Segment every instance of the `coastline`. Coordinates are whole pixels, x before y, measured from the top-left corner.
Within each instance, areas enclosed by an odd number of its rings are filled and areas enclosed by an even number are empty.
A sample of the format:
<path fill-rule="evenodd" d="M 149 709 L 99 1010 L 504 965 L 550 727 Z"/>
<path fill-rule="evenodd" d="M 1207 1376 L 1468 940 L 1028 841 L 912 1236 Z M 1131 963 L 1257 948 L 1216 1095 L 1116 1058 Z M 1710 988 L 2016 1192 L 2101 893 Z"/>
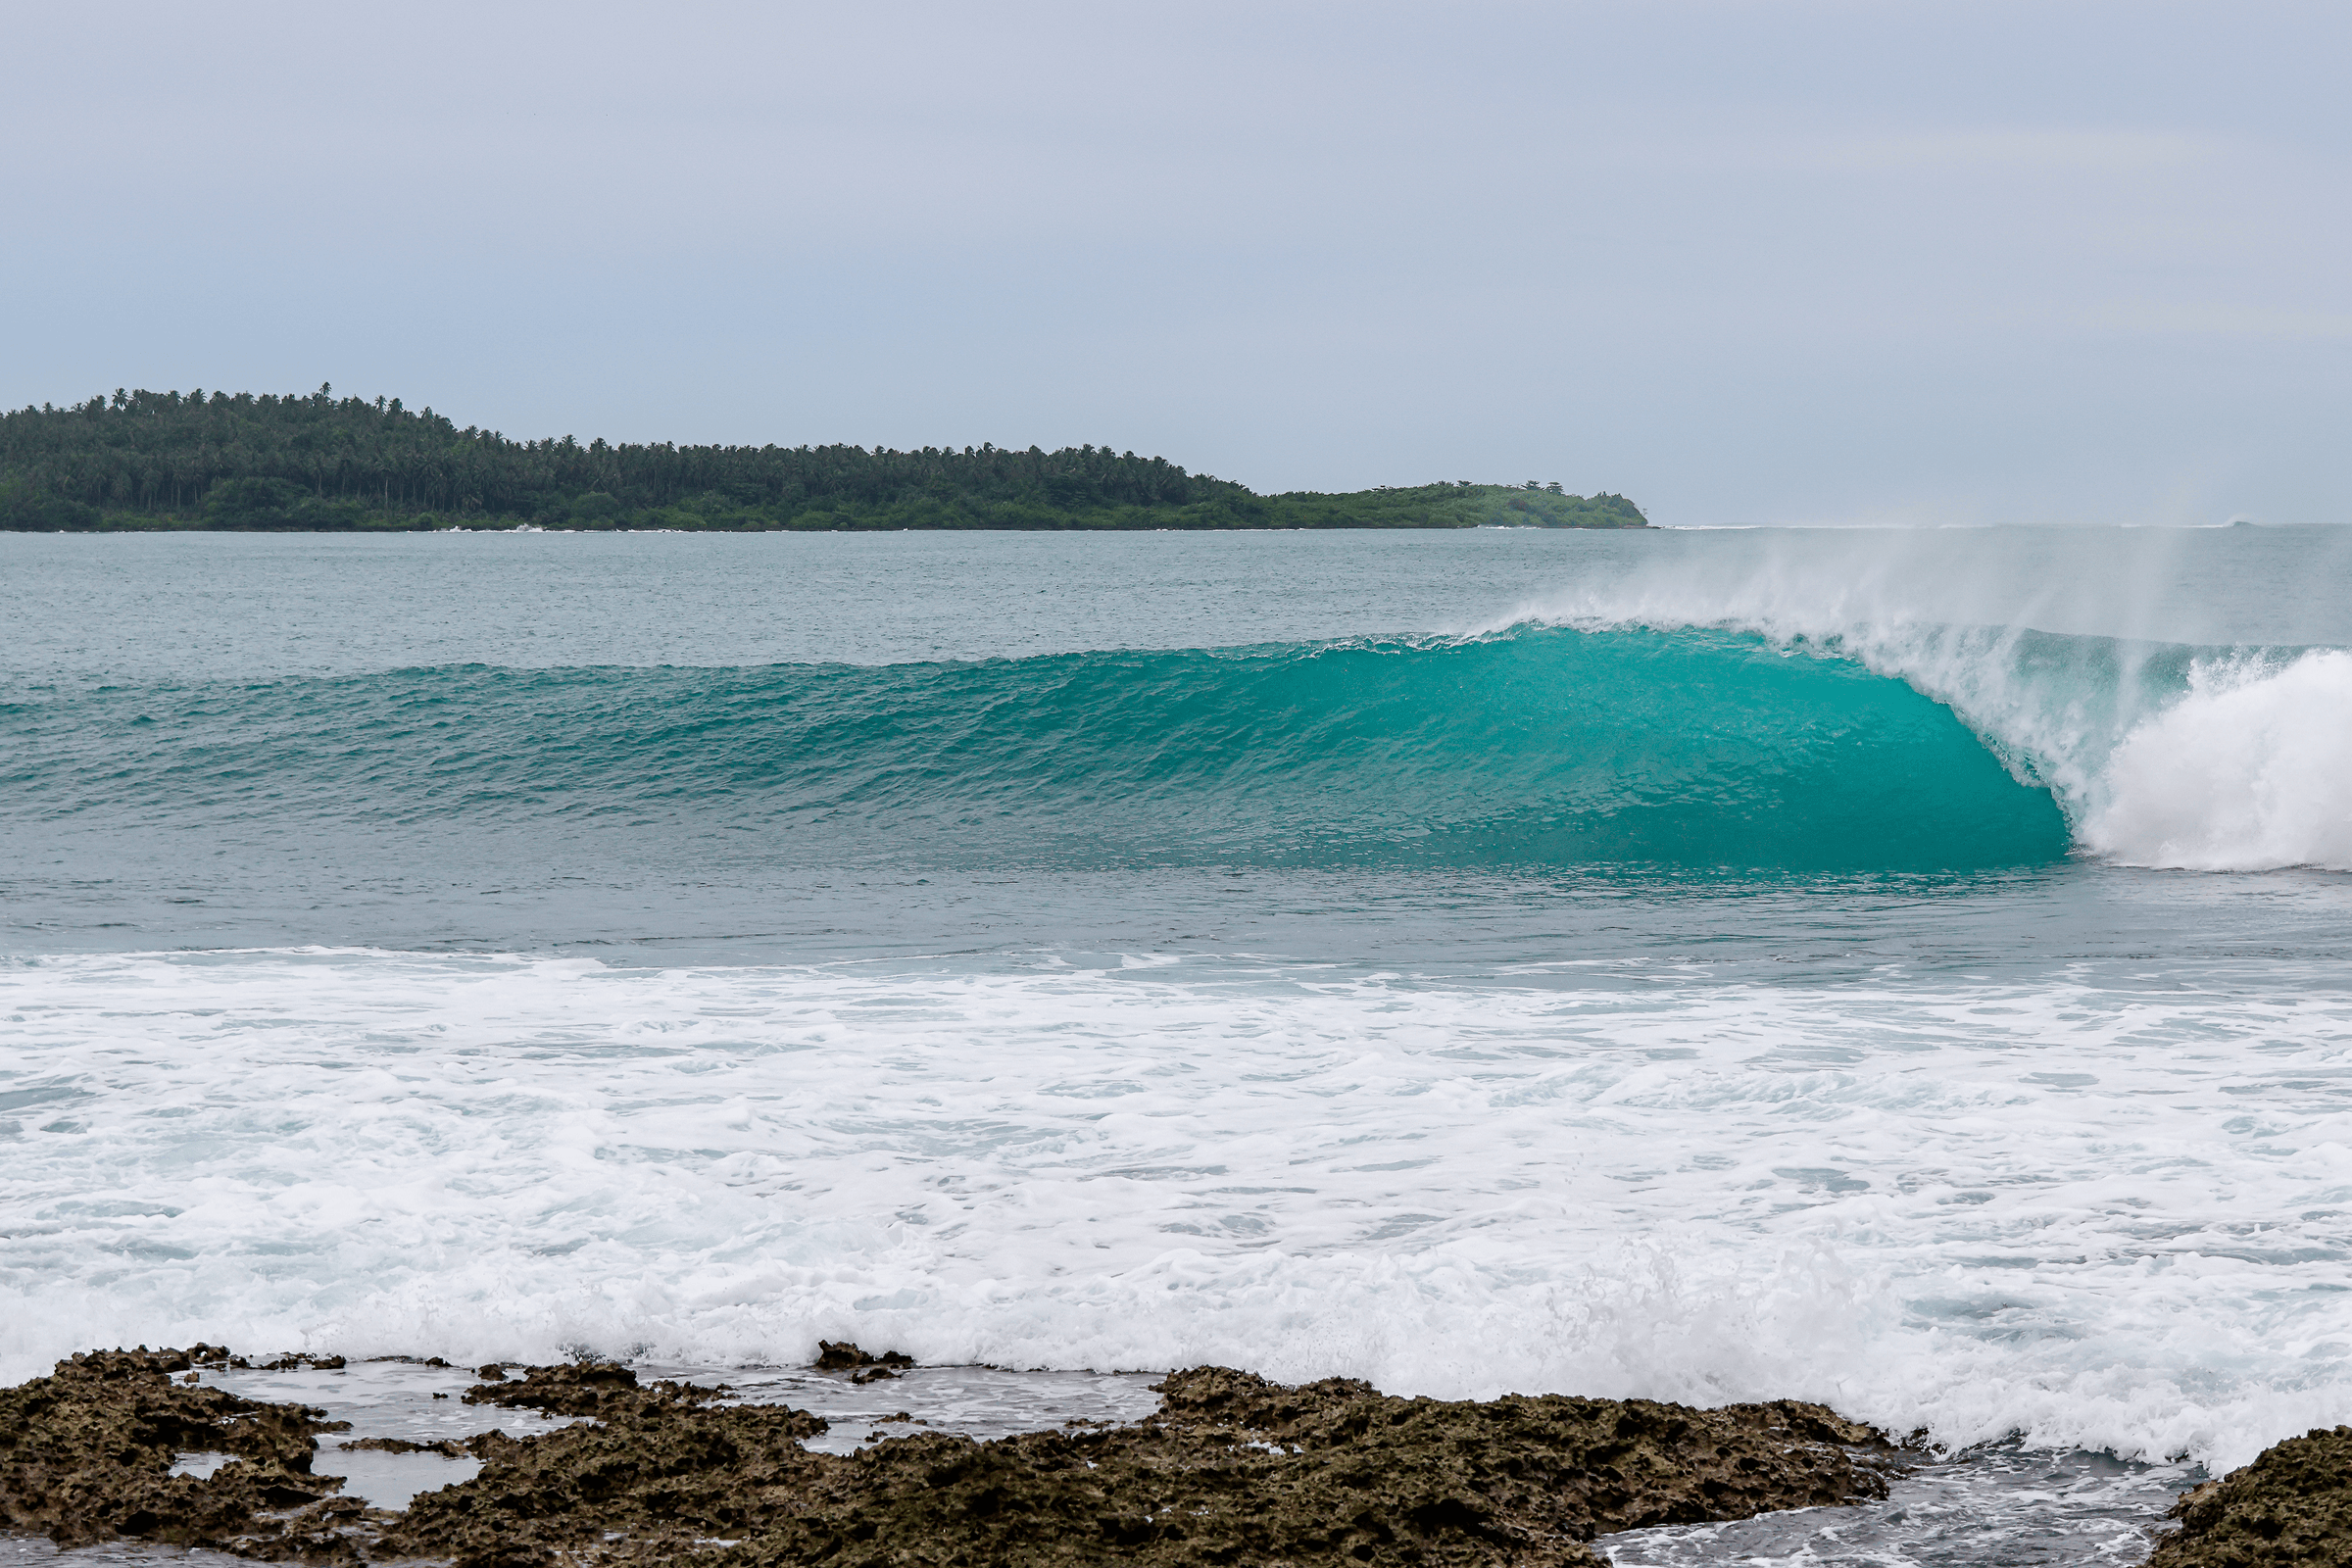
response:
<path fill-rule="evenodd" d="M 903 1411 L 877 1417 L 852 1452 L 818 1451 L 827 1418 L 734 1388 L 640 1378 L 618 1363 L 478 1369 L 459 1396 L 431 1395 L 471 1436 L 425 1441 L 361 1434 L 321 1405 L 247 1398 L 220 1385 L 243 1372 L 345 1372 L 341 1356 L 253 1361 L 204 1344 L 186 1349 L 85 1352 L 0 1396 L 0 1499 L 5 1524 L 76 1548 L 122 1537 L 270 1560 L 344 1562 L 434 1558 L 460 1565 L 668 1561 L 686 1552 L 710 1562 L 1364 1562 L 1600 1564 L 1588 1543 L 1601 1533 L 1883 1497 L 1901 1453 L 1880 1433 L 1799 1400 L 1703 1410 L 1652 1401 L 1512 1396 L 1486 1401 L 1401 1399 L 1345 1378 L 1287 1388 L 1231 1368 L 1196 1367 L 1158 1380 L 1156 1407 L 1138 1421 L 1070 1418 L 1055 1428 L 981 1441 Z M 325 1466 L 351 1453 L 414 1456 L 428 1472 L 470 1459 L 473 1473 L 380 1508 Z M 888 1390 L 914 1369 L 906 1357 L 836 1345 L 809 1370 L 848 1388 Z"/>
<path fill-rule="evenodd" d="M 514 440 L 388 399 L 334 398 L 324 384 L 312 396 L 124 391 L 77 405 L 0 411 L 0 528 L 39 531 L 253 530 L 371 532 L 515 526 L 709 531 L 993 530 L 1472 527 L 1494 523 L 1611 528 L 1649 526 L 1640 508 L 1620 494 L 1570 495 L 1559 482 L 1383 484 L 1349 492 L 1265 492 L 1108 446 L 893 450 L 845 445 L 782 447 Z"/>
<path fill-rule="evenodd" d="M 0 1395 L 0 1528 L 45 1536 L 65 1550 L 128 1540 L 258 1559 L 332 1563 L 436 1560 L 462 1568 L 694 1560 L 725 1564 L 978 1562 L 1600 1564 L 1611 1559 L 1592 1544 L 1622 1532 L 1881 1501 L 1926 1455 L 1815 1403 L 1782 1400 L 1701 1409 L 1659 1401 L 1511 1396 L 1486 1400 L 1400 1399 L 1347 1378 L 1287 1387 L 1229 1367 L 1192 1367 L 1150 1383 L 1153 1408 L 1121 1420 L 1073 1415 L 1050 1427 L 980 1438 L 907 1409 L 878 1415 L 919 1370 L 908 1357 L 834 1344 L 808 1368 L 744 1375 L 737 1385 L 653 1378 L 614 1362 L 461 1370 L 440 1359 L 291 1355 L 258 1362 L 220 1347 L 83 1352 Z M 2251 1465 L 2181 1494 L 2170 1513 L 2182 1527 L 2155 1539 L 2148 1568 L 2352 1561 L 2352 1427 L 2278 1443 Z M 419 1380 L 409 1392 L 446 1436 L 384 1436 L 385 1409 L 252 1397 L 224 1386 L 270 1374 L 340 1378 L 372 1370 Z M 781 1378 L 803 1397 L 768 1398 Z"/>

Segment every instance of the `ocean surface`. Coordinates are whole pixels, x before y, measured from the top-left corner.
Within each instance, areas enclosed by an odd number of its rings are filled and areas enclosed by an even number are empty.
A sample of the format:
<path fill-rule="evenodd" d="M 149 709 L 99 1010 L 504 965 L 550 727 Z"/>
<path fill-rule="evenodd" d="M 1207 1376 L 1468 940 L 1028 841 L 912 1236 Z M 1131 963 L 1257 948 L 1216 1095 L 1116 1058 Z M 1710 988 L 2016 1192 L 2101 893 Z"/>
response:
<path fill-rule="evenodd" d="M 256 1349 L 540 1360 L 588 1349 L 684 1369 L 805 1364 L 821 1336 L 956 1364 L 1110 1374 L 1210 1362 L 1453 1397 L 1554 1391 L 1700 1401 L 1804 1396 L 1936 1446 L 1891 1504 L 1612 1539 L 1620 1564 L 2135 1562 L 2172 1493 L 2352 1405 L 2352 528 L 1050 535 L 0 536 L 0 1380 L 92 1345 L 208 1341 Z"/>

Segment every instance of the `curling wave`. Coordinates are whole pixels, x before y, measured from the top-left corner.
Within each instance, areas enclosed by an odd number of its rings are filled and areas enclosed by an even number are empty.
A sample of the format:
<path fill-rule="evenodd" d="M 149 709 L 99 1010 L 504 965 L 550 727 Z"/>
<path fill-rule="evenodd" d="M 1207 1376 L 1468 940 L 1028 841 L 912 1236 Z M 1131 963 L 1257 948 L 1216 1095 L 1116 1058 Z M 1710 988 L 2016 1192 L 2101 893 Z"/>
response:
<path fill-rule="evenodd" d="M 714 670 L 443 668 L 233 687 L 126 688 L 16 707 L 1 717 L 15 755 L 10 808 L 55 818 L 131 811 L 151 826 L 303 819 L 421 831 L 452 814 L 509 822 L 725 830 L 736 852 L 818 861 L 878 856 L 946 864 L 1593 865 L 1823 869 L 1948 869 L 2035 863 L 2067 853 L 2068 827 L 2048 789 L 2007 766 L 1944 705 L 1853 662 L 1803 657 L 1750 634 L 1530 628 L 1458 642 L 1287 645 L 1228 651 L 1105 652 L 965 663 L 775 666 Z"/>
<path fill-rule="evenodd" d="M 303 824 L 425 835 L 458 818 L 582 834 L 612 828 L 724 837 L 727 855 L 812 864 L 888 861 L 948 866 L 1645 866 L 1740 870 L 1961 870 L 2044 863 L 2077 851 L 2131 864 L 2207 869 L 2352 868 L 2352 654 L 2333 649 L 2216 650 L 1966 625 L 1822 627 L 1735 618 L 1694 625 L 1653 612 L 1647 621 L 1521 622 L 1464 639 L 1273 645 L 1234 650 L 1116 651 L 945 663 L 537 670 L 466 665 L 263 683 L 108 688 L 1 708 L 10 814 L 55 822 L 131 814 L 146 828 Z"/>

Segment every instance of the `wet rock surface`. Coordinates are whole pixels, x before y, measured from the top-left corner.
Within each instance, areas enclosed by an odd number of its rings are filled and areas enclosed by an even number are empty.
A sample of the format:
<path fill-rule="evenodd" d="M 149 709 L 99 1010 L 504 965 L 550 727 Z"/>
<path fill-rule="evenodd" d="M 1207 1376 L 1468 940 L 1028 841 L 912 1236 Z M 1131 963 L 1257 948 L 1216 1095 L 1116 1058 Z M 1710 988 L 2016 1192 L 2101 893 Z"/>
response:
<path fill-rule="evenodd" d="M 2338 1425 L 2272 1446 L 2247 1466 L 2182 1494 L 2170 1512 L 2181 1528 L 2161 1540 L 2148 1561 L 2148 1568 L 2266 1568 L 2293 1563 L 2301 1568 L 2352 1568 L 2352 1427 Z"/>
<path fill-rule="evenodd" d="M 819 1341 L 819 1357 L 814 1364 L 818 1370 L 852 1370 L 851 1383 L 858 1385 L 898 1378 L 904 1369 L 912 1367 L 914 1363 L 911 1357 L 896 1351 L 886 1351 L 879 1355 L 870 1354 L 853 1343 Z"/>
<path fill-rule="evenodd" d="M 1481 1402 L 1396 1398 L 1347 1379 L 1288 1388 L 1225 1368 L 1197 1368 L 1162 1380 L 1156 1413 L 1132 1425 L 1086 1424 L 985 1442 L 897 1423 L 887 1439 L 851 1455 L 808 1451 L 824 1420 L 779 1404 L 721 1404 L 719 1391 L 666 1381 L 642 1387 L 626 1366 L 530 1367 L 466 1391 L 467 1402 L 590 1417 L 566 1428 L 517 1440 L 493 1431 L 458 1444 L 361 1439 L 351 1446 L 469 1455 L 482 1461 L 474 1479 L 420 1494 L 398 1515 L 333 1496 L 334 1478 L 307 1475 L 318 1413 L 172 1381 L 192 1362 L 178 1352 L 112 1352 L 61 1364 L 57 1375 L 6 1393 L 0 1419 L 31 1422 L 1 1455 L 9 1523 L 78 1543 L 117 1532 L 261 1556 L 351 1561 L 426 1557 L 474 1568 L 559 1563 L 879 1564 L 1598 1564 L 1587 1544 L 1597 1533 L 1884 1496 L 1889 1450 L 1878 1434 L 1818 1406 L 1786 1401 L 1705 1411 L 1656 1402 L 1516 1396 Z M 269 1455 L 200 1480 L 167 1474 L 177 1450 L 237 1451 Z M 890 1364 L 862 1353 L 842 1370 Z M 270 1494 L 269 1477 L 301 1477 Z"/>
<path fill-rule="evenodd" d="M 258 1403 L 185 1378 L 229 1363 L 226 1351 L 199 1345 L 187 1350 L 117 1350 L 80 1354 L 58 1364 L 54 1374 L 0 1392 L 0 1521 L 74 1547 L 123 1536 L 182 1544 L 229 1545 L 256 1557 L 352 1556 L 341 1541 L 341 1521 L 366 1509 L 332 1495 L 343 1484 L 338 1478 L 311 1475 L 317 1434 L 337 1429 L 307 1405 Z M 191 1450 L 234 1456 L 204 1479 L 171 1473 L 176 1455 Z"/>
<path fill-rule="evenodd" d="M 840 1370 L 869 1367 L 903 1369 L 915 1365 L 913 1358 L 898 1351 L 885 1351 L 878 1355 L 867 1352 L 853 1343 L 819 1341 L 819 1357 L 814 1364 L 819 1370 Z"/>
<path fill-rule="evenodd" d="M 990 1443 L 916 1431 L 850 1456 L 807 1453 L 798 1443 L 822 1423 L 773 1405 L 710 1409 L 650 1394 L 642 1413 L 512 1444 L 475 1445 L 486 1465 L 476 1481 L 418 1498 L 383 1544 L 396 1550 L 482 1564 L 553 1560 L 660 1561 L 698 1545 L 697 1560 L 742 1564 L 1188 1563 L 1597 1563 L 1583 1544 L 1597 1532 L 1647 1524 L 1739 1517 L 1765 1508 L 1826 1504 L 1884 1494 L 1885 1479 L 1850 1450 L 1881 1447 L 1878 1435 L 1818 1406 L 1785 1403 L 1719 1410 L 1553 1396 L 1470 1403 L 1385 1397 L 1365 1384 L 1336 1380 L 1291 1389 L 1223 1368 L 1200 1368 L 1165 1379 L 1158 1415 L 1135 1426 L 1029 1434 Z"/>
<path fill-rule="evenodd" d="M 668 1407 L 696 1405 L 720 1397 L 726 1391 L 724 1386 L 711 1387 L 665 1381 L 642 1389 L 633 1370 L 617 1364 L 591 1362 L 527 1368 L 520 1380 L 506 1380 L 502 1369 L 499 1380 L 478 1385 L 463 1395 L 463 1402 L 538 1410 L 550 1414 L 612 1418 L 643 1415 Z"/>

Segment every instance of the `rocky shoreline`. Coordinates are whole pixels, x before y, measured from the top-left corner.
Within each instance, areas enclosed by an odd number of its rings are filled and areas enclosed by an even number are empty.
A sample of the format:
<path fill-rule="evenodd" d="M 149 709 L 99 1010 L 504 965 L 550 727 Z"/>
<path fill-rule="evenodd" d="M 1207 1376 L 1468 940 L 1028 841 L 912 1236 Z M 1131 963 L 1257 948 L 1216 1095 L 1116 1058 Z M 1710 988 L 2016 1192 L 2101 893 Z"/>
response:
<path fill-rule="evenodd" d="M 2159 1541 L 2146 1568 L 2258 1568 L 2290 1563 L 2310 1568 L 2345 1568 L 2352 1563 L 2352 1426 L 2337 1426 L 2275 1444 L 2247 1466 L 2184 1494 L 2170 1511 L 2181 1528 Z"/>
<path fill-rule="evenodd" d="M 1592 1539 L 1613 1532 L 1882 1498 L 1904 1455 L 1881 1434 L 1815 1405 L 1786 1400 L 1714 1409 L 1552 1396 L 1463 1402 L 1391 1396 L 1350 1379 L 1286 1387 L 1222 1367 L 1190 1368 L 1157 1382 L 1158 1409 L 1127 1425 L 1088 1421 L 984 1442 L 884 1417 L 854 1454 L 809 1451 L 823 1417 L 602 1363 L 480 1370 L 461 1399 L 474 1405 L 584 1420 L 518 1439 L 493 1429 L 463 1440 L 358 1439 L 336 1446 L 476 1459 L 473 1478 L 416 1495 L 403 1511 L 374 1508 L 312 1466 L 320 1444 L 349 1427 L 305 1404 L 251 1400 L 206 1382 L 247 1362 L 219 1347 L 83 1353 L 0 1396 L 0 1523 L 75 1547 L 123 1537 L 275 1560 L 335 1563 L 427 1558 L 465 1568 L 692 1561 L 721 1565 L 1190 1564 L 1597 1565 Z M 2352 1562 L 2352 1427 L 2278 1445 L 2251 1467 L 2186 1494 L 2150 1568 Z M 862 1384 L 895 1377 L 906 1358 L 837 1345 L 819 1362 Z M 230 1455 L 208 1474 L 173 1473 L 190 1452 Z"/>

